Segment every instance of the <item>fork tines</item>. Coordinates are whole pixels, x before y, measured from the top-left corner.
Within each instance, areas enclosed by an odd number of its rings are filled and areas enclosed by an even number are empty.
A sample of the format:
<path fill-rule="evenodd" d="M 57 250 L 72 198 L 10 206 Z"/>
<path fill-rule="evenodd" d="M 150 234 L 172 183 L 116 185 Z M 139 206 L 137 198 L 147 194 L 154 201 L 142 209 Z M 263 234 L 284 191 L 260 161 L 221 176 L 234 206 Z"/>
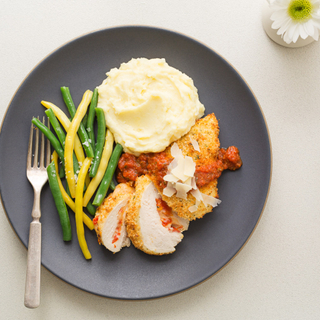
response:
<path fill-rule="evenodd" d="M 48 141 L 45 137 L 43 133 L 41 133 L 40 159 L 38 158 L 39 152 L 39 129 L 34 127 L 34 126 L 31 122 L 31 127 L 30 132 L 28 149 L 27 166 L 27 168 L 43 168 L 47 167 L 50 163 L 51 157 L 51 152 L 50 141 Z M 35 142 L 33 143 L 34 138 L 33 136 L 34 128 L 36 132 L 35 137 Z M 50 130 L 50 123 L 48 118 L 48 124 L 47 126 Z M 45 126 L 45 117 L 44 116 L 42 122 Z M 45 140 L 47 140 L 46 143 L 46 156 L 45 153 Z M 44 162 L 46 159 L 46 166 L 44 166 Z M 34 146 L 34 151 L 33 148 L 33 144 Z M 33 162 L 32 160 L 33 157 Z"/>

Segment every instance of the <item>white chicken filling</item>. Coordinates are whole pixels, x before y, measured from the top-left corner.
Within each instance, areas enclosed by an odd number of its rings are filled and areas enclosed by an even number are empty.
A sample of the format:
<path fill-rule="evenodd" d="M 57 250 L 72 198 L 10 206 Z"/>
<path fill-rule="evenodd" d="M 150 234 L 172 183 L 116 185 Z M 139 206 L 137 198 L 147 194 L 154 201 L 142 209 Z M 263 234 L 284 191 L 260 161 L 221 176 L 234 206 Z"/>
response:
<path fill-rule="evenodd" d="M 180 232 L 171 231 L 167 228 L 163 226 L 158 212 L 155 199 L 161 198 L 152 182 L 146 188 L 143 193 L 141 201 L 140 214 L 140 224 L 142 237 L 144 246 L 153 251 L 157 253 L 166 253 L 175 251 L 175 246 L 182 240 L 183 236 Z"/>
<path fill-rule="evenodd" d="M 128 237 L 127 238 L 127 233 L 125 223 L 125 213 L 126 215 L 125 208 L 128 203 L 129 197 L 124 199 L 117 204 L 109 214 L 104 223 L 102 227 L 102 231 L 101 238 L 103 245 L 108 249 L 113 252 L 120 252 L 121 248 L 126 246 L 130 246 L 130 241 Z"/>

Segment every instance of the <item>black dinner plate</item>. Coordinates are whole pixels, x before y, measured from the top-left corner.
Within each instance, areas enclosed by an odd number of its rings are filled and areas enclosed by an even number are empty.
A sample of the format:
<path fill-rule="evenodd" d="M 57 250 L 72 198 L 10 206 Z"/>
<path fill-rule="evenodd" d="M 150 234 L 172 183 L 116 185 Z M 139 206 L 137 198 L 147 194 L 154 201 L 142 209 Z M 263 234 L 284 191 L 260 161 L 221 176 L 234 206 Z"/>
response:
<path fill-rule="evenodd" d="M 27 146 L 31 117 L 45 115 L 40 100 L 51 101 L 67 112 L 60 93 L 60 86 L 68 86 L 77 105 L 84 92 L 101 84 L 107 71 L 133 58 L 165 58 L 168 64 L 189 75 L 198 89 L 200 100 L 206 107 L 206 114 L 214 112 L 219 121 L 221 147 L 236 145 L 239 149 L 244 164 L 240 170 L 223 172 L 218 184 L 221 204 L 203 218 L 190 223 L 190 227 L 175 253 L 165 256 L 150 256 L 132 247 L 126 248 L 114 255 L 98 244 L 95 232 L 86 229 L 86 239 L 92 255 L 92 261 L 85 261 L 78 244 L 73 213 L 70 213 L 73 235 L 72 243 L 64 243 L 58 217 L 48 185 L 43 188 L 41 201 L 42 213 L 42 264 L 55 275 L 74 286 L 97 295 L 120 299 L 148 299 L 161 297 L 180 292 L 202 282 L 220 270 L 239 252 L 254 230 L 260 218 L 267 198 L 271 175 L 271 149 L 268 131 L 260 106 L 247 84 L 235 69 L 216 52 L 195 40 L 181 34 L 157 28 L 141 26 L 124 26 L 94 32 L 76 39 L 59 48 L 38 64 L 22 83 L 12 99 L 2 124 L 0 139 L 0 188 L 3 207 L 13 228 L 23 244 L 27 247 L 33 197 L 33 189 L 26 177 L 26 166 Z"/>

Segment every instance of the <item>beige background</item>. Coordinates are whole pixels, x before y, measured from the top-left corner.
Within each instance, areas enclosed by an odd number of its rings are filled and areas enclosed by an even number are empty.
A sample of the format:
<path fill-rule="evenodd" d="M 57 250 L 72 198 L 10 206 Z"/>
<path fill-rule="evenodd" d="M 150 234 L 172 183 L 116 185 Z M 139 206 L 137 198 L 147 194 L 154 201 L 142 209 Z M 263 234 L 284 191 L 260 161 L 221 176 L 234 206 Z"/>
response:
<path fill-rule="evenodd" d="M 195 38 L 214 49 L 227 59 L 242 75 L 250 85 L 261 105 L 269 127 L 273 150 L 273 177 L 268 201 L 259 225 L 248 243 L 235 259 L 218 274 L 197 287 L 174 296 L 152 301 L 114 301 L 83 292 L 65 283 L 42 267 L 42 283 L 41 306 L 34 310 L 26 309 L 23 304 L 24 287 L 27 251 L 15 235 L 1 207 L 0 212 L 0 251 L 1 255 L 0 272 L 0 319 L 186 319 L 237 319 L 320 319 L 320 172 L 320 124 L 320 42 L 315 42 L 305 48 L 289 49 L 278 46 L 267 37 L 261 26 L 261 7 L 264 0 L 232 0 L 226 1 L 210 0 L 139 0 L 43 1 L 1 0 L 0 23 L 1 85 L 0 119 L 4 117 L 6 109 L 18 86 L 38 62 L 64 43 L 85 33 L 107 27 L 128 24 L 150 25 L 174 30 Z M 20 214 L 30 214 L 22 209 Z"/>

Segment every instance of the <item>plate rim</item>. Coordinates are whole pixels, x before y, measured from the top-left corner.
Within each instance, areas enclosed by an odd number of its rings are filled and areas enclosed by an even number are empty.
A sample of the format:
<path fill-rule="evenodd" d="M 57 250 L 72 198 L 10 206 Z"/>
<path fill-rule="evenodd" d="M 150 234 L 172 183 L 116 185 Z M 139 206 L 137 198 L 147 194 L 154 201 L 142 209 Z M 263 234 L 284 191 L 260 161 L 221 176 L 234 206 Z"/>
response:
<path fill-rule="evenodd" d="M 258 106 L 265 126 L 269 145 L 270 161 L 270 169 L 268 187 L 262 208 L 259 217 L 256 222 L 254 227 L 244 242 L 234 255 L 218 270 L 204 279 L 183 289 L 168 294 L 147 298 L 124 298 L 110 297 L 89 291 L 69 282 L 69 281 L 60 277 L 41 263 L 42 267 L 43 267 L 57 278 L 67 284 L 80 290 L 84 291 L 93 295 L 102 297 L 107 299 L 123 301 L 145 301 L 161 299 L 179 294 L 187 291 L 200 285 L 210 279 L 228 266 L 239 254 L 252 237 L 260 222 L 268 201 L 272 182 L 273 166 L 273 151 L 271 137 L 267 121 L 259 100 L 246 80 L 234 65 L 227 59 L 210 46 L 192 36 L 186 34 L 182 32 L 171 29 L 156 26 L 140 24 L 123 24 L 97 29 L 84 33 L 65 42 L 50 52 L 37 63 L 25 76 L 15 91 L 10 100 L 3 115 L 0 127 L 0 140 L 1 138 L 2 128 L 6 119 L 7 113 L 14 99 L 21 87 L 36 68 L 42 64 L 45 60 L 58 51 L 73 42 L 96 33 L 114 30 L 134 28 L 139 29 L 149 29 L 168 32 L 185 38 L 203 46 L 218 56 L 222 60 L 229 65 L 246 85 L 252 95 Z M 1 185 L 0 186 L 0 200 L 3 210 L 12 229 L 15 235 L 20 241 L 24 248 L 28 250 L 14 228 L 10 220 L 2 198 Z"/>

